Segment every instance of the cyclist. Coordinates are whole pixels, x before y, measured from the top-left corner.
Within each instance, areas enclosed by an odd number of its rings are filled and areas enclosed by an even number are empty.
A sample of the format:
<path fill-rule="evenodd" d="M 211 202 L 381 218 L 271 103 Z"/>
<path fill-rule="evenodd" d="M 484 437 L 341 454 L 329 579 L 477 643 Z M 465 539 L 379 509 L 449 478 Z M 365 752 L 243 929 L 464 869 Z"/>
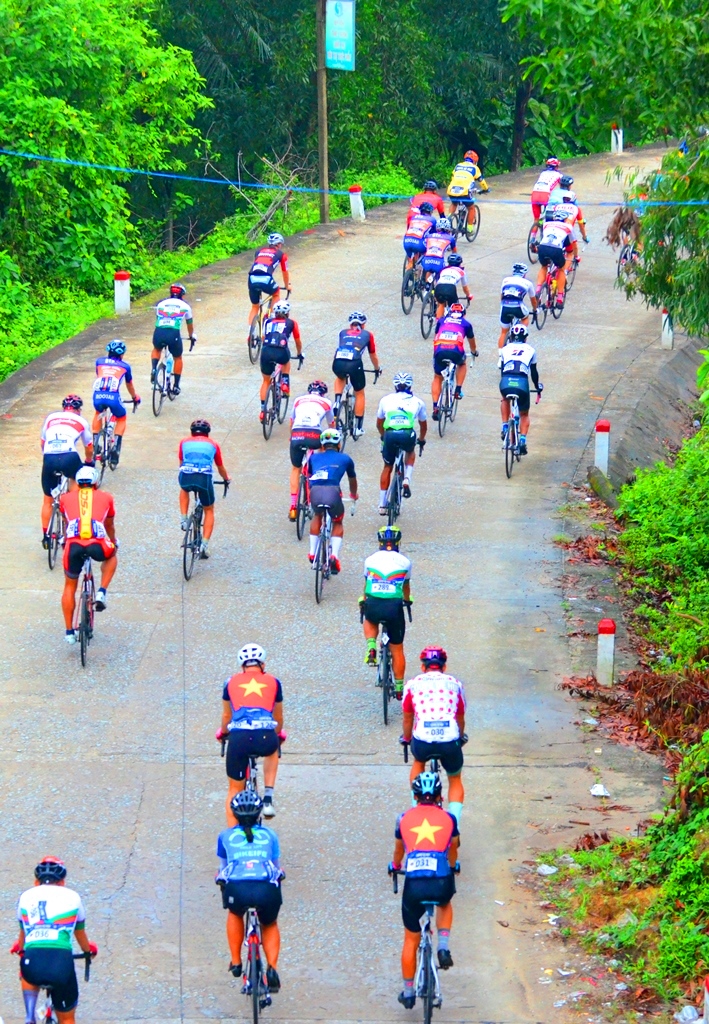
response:
<path fill-rule="evenodd" d="M 332 366 L 332 370 L 335 375 L 333 414 L 337 420 L 346 380 L 350 379 L 355 395 L 354 413 L 356 418 L 354 436 L 358 438 L 364 434 L 363 420 L 365 409 L 365 388 L 366 380 L 363 365 L 363 352 L 368 351 L 377 379 L 381 372 L 379 361 L 376 351 L 374 336 L 370 331 L 365 329 L 367 318 L 365 314 L 360 312 L 354 312 L 348 318 L 349 328 L 340 332 L 339 339 Z"/>
<path fill-rule="evenodd" d="M 193 331 L 193 316 L 191 306 L 185 302 L 186 288 L 181 284 L 173 284 L 170 289 L 170 296 L 159 302 L 156 308 L 156 323 L 153 336 L 153 350 L 151 354 L 151 385 L 154 381 L 161 351 L 166 346 L 174 359 L 173 377 L 174 375 L 173 391 L 176 395 L 180 393 L 180 383 L 183 367 L 183 341 L 181 335 L 181 323 L 185 322 L 191 344 L 195 343 L 197 339 Z"/>
<path fill-rule="evenodd" d="M 101 426 L 100 413 L 108 408 L 115 420 L 114 428 L 115 446 L 111 456 L 113 468 L 118 466 L 122 442 L 127 423 L 126 410 L 121 401 L 120 387 L 123 382 L 137 407 L 142 399 L 137 395 L 132 379 L 131 366 L 122 359 L 126 352 L 126 345 L 121 339 L 115 339 L 106 345 L 107 356 L 96 359 L 96 379 L 93 389 L 93 403 L 95 412 L 92 425 L 94 449 L 97 448 Z"/>
<path fill-rule="evenodd" d="M 42 428 L 40 442 L 43 455 L 41 477 L 41 484 L 44 497 L 41 510 L 42 546 L 46 549 L 49 543 L 47 535 L 52 511 L 52 490 L 60 484 L 62 476 L 66 477 L 72 482 L 84 463 L 77 449 L 77 444 L 81 441 L 84 448 L 86 461 L 91 464 L 94 456 L 92 437 L 88 422 L 80 414 L 83 404 L 81 397 L 75 394 L 69 394 L 62 400 L 62 411 L 47 415 Z"/>
<path fill-rule="evenodd" d="M 430 232 L 436 229 L 437 219 L 434 215 L 434 208 L 430 202 L 423 202 L 418 212 L 409 216 L 403 242 L 403 247 L 408 258 L 407 263 L 407 269 L 413 266 L 415 257 L 423 255 L 426 250 L 426 238 Z"/>
<path fill-rule="evenodd" d="M 258 644 L 247 644 L 239 652 L 237 657 L 241 671 L 226 680 L 222 691 L 223 709 L 221 726 L 216 735 L 217 741 L 228 740 L 226 754 L 226 773 L 229 780 L 229 790 L 226 802 L 226 821 L 230 828 L 236 823 L 231 803 L 233 798 L 244 789 L 250 757 L 263 757 L 264 785 L 263 815 L 269 819 L 276 814 L 273 797 L 278 767 L 278 753 L 281 742 L 285 740 L 283 729 L 283 694 L 280 680 L 265 672 L 265 651 Z"/>
<path fill-rule="evenodd" d="M 300 368 L 304 359 L 299 326 L 297 322 L 289 316 L 291 307 L 288 301 L 280 301 L 275 304 L 269 317 L 264 321 L 262 346 L 260 358 L 260 368 L 262 375 L 260 394 L 261 410 L 258 418 L 263 421 L 265 414 L 266 399 L 272 376 L 277 364 L 283 367 L 280 381 L 281 392 L 285 395 L 290 395 L 290 358 L 289 341 L 292 336 L 296 346 L 296 353 Z"/>
<path fill-rule="evenodd" d="M 401 742 L 410 743 L 414 761 L 410 776 L 411 783 L 425 768 L 428 761 L 434 758 L 439 760 L 448 777 L 448 809 L 459 824 L 464 800 L 464 790 L 461 777 L 464 761 L 462 748 L 465 726 L 466 699 L 463 685 L 458 679 L 446 673 L 447 653 L 440 646 L 426 646 L 420 654 L 422 673 L 406 682 L 402 703 L 403 723 Z"/>
<path fill-rule="evenodd" d="M 536 297 L 540 296 L 542 287 L 546 279 L 547 268 L 551 262 L 558 268 L 556 299 L 556 306 L 560 308 L 564 305 L 566 282 L 566 269 L 570 264 L 574 246 L 572 215 L 562 206 L 547 211 L 538 248 L 538 252 L 540 267 L 537 280 Z"/>
<path fill-rule="evenodd" d="M 549 156 L 544 169 L 540 174 L 533 187 L 531 197 L 532 212 L 535 223 L 540 224 L 543 208 L 547 206 L 551 192 L 559 186 L 561 179 L 560 162 L 555 156 Z"/>
<path fill-rule="evenodd" d="M 402 531 L 397 525 L 381 527 L 377 534 L 380 549 L 366 559 L 364 565 L 364 592 L 359 601 L 362 614 L 364 635 L 367 642 L 365 665 L 377 667 L 377 638 L 380 624 L 384 624 L 389 636 L 396 697 L 401 700 L 406 664 L 403 644 L 406 630 L 403 605 L 411 606 L 412 600 L 410 595 L 411 561 L 399 552 Z"/>
<path fill-rule="evenodd" d="M 445 216 L 445 210 L 444 203 L 438 192 L 438 184 L 434 179 L 429 179 L 424 183 L 423 192 L 415 195 L 410 201 L 410 206 L 407 212 L 407 229 L 414 216 L 421 211 L 421 208 L 424 203 L 429 203 L 434 211 L 440 216 Z"/>
<path fill-rule="evenodd" d="M 473 297 L 468 284 L 462 257 L 456 252 L 449 252 L 446 261 L 446 265 L 441 271 L 437 280 L 434 294 L 437 304 L 436 317 L 440 318 L 444 316 L 446 307 L 460 301 L 458 293 L 458 284 L 462 287 L 468 306 Z"/>
<path fill-rule="evenodd" d="M 444 971 L 453 966 L 449 940 L 453 920 L 452 899 L 456 892 L 454 876 L 459 839 L 458 827 L 454 816 L 441 807 L 442 781 L 436 773 L 424 772 L 416 777 L 411 785 L 415 805 L 398 817 L 393 858 L 388 871 L 404 871 L 405 877 L 402 898 L 402 916 L 404 927 L 404 939 L 401 960 L 404 987 L 397 1000 L 407 1009 L 414 1008 L 416 995 L 414 985 L 416 966 L 416 954 L 421 932 L 420 920 L 424 912 L 424 903 L 437 903 L 436 924 L 438 936 L 437 956 L 439 965 Z"/>
<path fill-rule="evenodd" d="M 437 221 L 435 230 L 430 232 L 426 236 L 426 249 L 424 254 L 421 258 L 421 265 L 427 280 L 436 279 L 443 269 L 449 251 L 456 252 L 456 243 L 452 233 L 452 226 L 450 220 L 446 217 L 442 217 Z"/>
<path fill-rule="evenodd" d="M 425 403 L 413 393 L 413 376 L 408 373 L 398 373 L 393 377 L 394 392 L 382 398 L 378 406 L 376 425 L 382 440 L 381 452 L 384 464 L 380 479 L 380 500 L 379 511 L 382 516 L 387 514 L 386 502 L 393 466 L 400 450 L 405 451 L 405 479 L 403 485 L 403 495 L 407 498 L 411 496 L 411 483 L 415 457 L 415 447 L 418 441 L 421 452 L 425 444 L 428 425 Z M 416 424 L 420 424 L 420 434 L 417 440 Z"/>
<path fill-rule="evenodd" d="M 262 292 L 272 297 L 270 307 L 280 298 L 280 289 L 275 279 L 274 275 L 276 268 L 280 267 L 282 273 L 284 286 L 287 290 L 291 290 L 290 276 L 287 267 L 287 255 L 283 248 L 285 240 L 282 234 L 274 232 L 267 237 L 267 245 L 259 248 L 255 253 L 253 262 L 248 274 L 248 289 L 251 306 L 249 317 L 249 327 L 257 314 Z"/>
<path fill-rule="evenodd" d="M 433 346 L 433 367 L 434 373 L 431 390 L 433 402 L 432 420 L 439 420 L 439 405 L 442 387 L 442 376 L 446 362 L 456 363 L 456 382 L 455 397 L 459 399 L 463 397 L 462 387 L 467 373 L 467 364 L 463 341 L 468 340 L 472 359 L 477 356 L 477 348 L 472 324 L 465 318 L 462 304 L 456 301 L 451 304 L 449 312 L 437 320 Z"/>
<path fill-rule="evenodd" d="M 497 347 L 502 348 L 507 338 L 511 325 L 515 319 L 525 324 L 529 323 L 529 310 L 526 305 L 527 300 L 531 303 L 532 309 L 536 310 L 538 303 L 534 286 L 526 277 L 529 268 L 526 263 L 519 262 L 513 265 L 511 275 L 504 278 L 501 285 L 500 333 Z"/>
<path fill-rule="evenodd" d="M 221 867 L 215 879 L 221 888 L 223 907 L 228 911 L 226 930 L 231 959 L 229 970 L 236 979 L 242 975 L 241 959 L 245 933 L 244 916 L 252 908 L 256 909 L 261 929 L 262 946 L 268 961 L 266 976 L 269 992 L 279 992 L 280 982 L 277 967 L 280 948 L 280 936 L 277 920 L 282 902 L 281 881 L 285 876 L 280 867 L 280 845 L 276 833 L 261 824 L 263 802 L 256 792 L 249 790 L 238 793 L 231 801 L 230 808 L 236 821 L 234 826 L 219 834 L 216 852 Z"/>
<path fill-rule="evenodd" d="M 178 479 L 180 488 L 179 502 L 182 530 L 187 531 L 189 520 L 189 496 L 191 491 L 198 494 L 204 510 L 203 531 L 203 538 L 199 555 L 201 559 L 209 559 L 209 543 L 214 527 L 214 514 L 215 496 L 213 480 L 213 466 L 215 466 L 221 478 L 226 482 L 230 481 L 222 456 L 220 446 L 208 436 L 211 432 L 211 424 L 203 419 L 197 419 L 190 424 L 190 437 L 181 441 L 178 450 L 178 456 L 180 467 Z"/>
<path fill-rule="evenodd" d="M 63 563 L 65 580 L 61 603 L 65 624 L 65 638 L 68 643 L 74 644 L 77 638 L 73 626 L 73 619 L 77 586 L 86 557 L 102 563 L 101 584 L 96 592 L 95 611 L 103 611 L 107 606 L 107 589 L 116 571 L 118 543 L 115 534 L 115 506 L 113 497 L 109 492 L 98 490 L 97 471 L 91 466 L 84 466 L 76 475 L 77 489 L 66 493 L 60 497 L 60 509 L 67 523 Z"/>
<path fill-rule="evenodd" d="M 550 195 L 549 208 L 554 207 L 556 211 L 563 210 L 572 220 L 574 241 L 573 252 L 576 259 L 580 264 L 581 258 L 578 252 L 578 241 L 581 237 L 585 244 L 589 243 L 585 220 L 575 192 L 570 189 L 574 182 L 573 176 L 562 176 L 560 186 Z"/>
<path fill-rule="evenodd" d="M 458 163 L 454 169 L 447 191 L 450 202 L 449 215 L 453 214 L 459 204 L 469 208 L 474 201 L 473 197 L 476 191 L 486 192 L 490 191 L 490 187 L 482 175 L 478 166 L 479 156 L 474 150 L 469 150 L 465 154 L 462 162 Z"/>
<path fill-rule="evenodd" d="M 530 400 L 529 375 L 540 393 L 544 387 L 539 381 L 536 351 L 527 341 L 528 333 L 527 328 L 522 324 L 515 324 L 510 331 L 510 340 L 499 352 L 498 367 L 501 371 L 501 379 L 500 383 L 502 427 L 501 435 L 503 442 L 507 432 L 510 413 L 510 397 L 516 396 L 520 413 L 519 440 L 521 454 L 527 454 L 527 438 L 530 420 L 529 412 Z"/>
<path fill-rule="evenodd" d="M 317 548 L 323 507 L 329 507 L 333 525 L 332 529 L 330 569 L 334 576 L 341 571 L 339 556 L 344 534 L 343 522 L 344 510 L 340 485 L 343 476 L 347 473 L 351 499 L 356 502 L 358 497 L 356 471 L 352 458 L 339 450 L 343 434 L 338 429 L 328 428 L 321 435 L 321 449 L 311 455 L 308 464 L 308 473 L 310 484 L 310 499 L 313 512 L 309 541 L 310 548 L 309 561 L 313 564 Z"/>
<path fill-rule="evenodd" d="M 62 861 L 54 857 L 46 856 L 34 868 L 35 881 L 33 886 L 22 893 L 18 901 L 17 916 L 20 926 L 19 936 L 10 951 L 20 956 L 20 980 L 25 1007 L 27 1024 L 34 1024 L 39 988 L 50 986 L 53 1006 L 60 1024 L 73 1024 L 79 993 L 72 952 L 72 935 L 82 951 L 94 957 L 98 954 L 98 947 L 88 941 L 85 928 L 85 913 L 80 894 L 65 886 L 66 868 Z"/>
<path fill-rule="evenodd" d="M 323 431 L 334 423 L 334 416 L 331 403 L 326 397 L 329 388 L 324 381 L 314 380 L 308 387 L 308 393 L 297 398 L 294 403 L 291 415 L 290 457 L 291 461 L 290 486 L 290 502 L 289 519 L 294 522 L 297 518 L 298 493 L 301 468 L 307 451 L 321 448 L 320 438 Z"/>

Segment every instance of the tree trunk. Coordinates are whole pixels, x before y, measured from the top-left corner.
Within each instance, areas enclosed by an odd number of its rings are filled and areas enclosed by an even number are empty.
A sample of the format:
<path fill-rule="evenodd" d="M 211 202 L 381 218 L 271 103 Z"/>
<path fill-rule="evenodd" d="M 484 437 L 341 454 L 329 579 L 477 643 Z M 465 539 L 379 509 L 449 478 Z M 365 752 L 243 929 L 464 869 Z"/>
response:
<path fill-rule="evenodd" d="M 173 251 L 174 247 L 174 217 L 171 210 L 168 215 L 165 233 L 165 246 L 168 251 Z"/>
<path fill-rule="evenodd" d="M 515 112 L 510 167 L 510 171 L 517 171 L 521 165 L 526 121 L 526 112 L 532 89 L 532 83 L 530 77 L 517 87 L 515 101 Z"/>

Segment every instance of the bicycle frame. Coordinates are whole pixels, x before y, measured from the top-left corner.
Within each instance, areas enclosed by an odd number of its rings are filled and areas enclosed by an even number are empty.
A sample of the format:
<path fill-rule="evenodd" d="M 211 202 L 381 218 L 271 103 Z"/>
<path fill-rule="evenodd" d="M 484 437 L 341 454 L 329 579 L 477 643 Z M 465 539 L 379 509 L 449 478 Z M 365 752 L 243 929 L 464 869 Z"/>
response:
<path fill-rule="evenodd" d="M 264 968 L 264 958 L 261 953 L 262 947 L 261 929 L 257 911 L 254 907 L 248 909 L 246 917 L 245 942 L 247 949 L 247 964 L 242 992 L 253 1000 L 253 1019 L 255 1023 L 258 1019 L 259 1011 L 273 1004 L 267 985 Z"/>
<path fill-rule="evenodd" d="M 68 491 L 68 478 L 62 476 L 60 483 L 51 491 L 52 501 L 52 508 L 47 532 L 48 542 L 47 552 L 49 569 L 53 570 L 56 563 L 59 548 L 64 546 L 66 538 L 66 521 L 60 509 L 60 497 Z"/>
<path fill-rule="evenodd" d="M 188 522 L 182 542 L 183 556 L 183 573 L 186 581 L 190 581 L 193 571 L 194 563 L 201 549 L 202 541 L 202 522 L 204 509 L 198 492 L 194 491 L 194 506 L 188 518 Z M 229 480 L 214 481 L 214 486 L 224 486 L 224 499 L 228 493 Z"/>
<path fill-rule="evenodd" d="M 314 516 L 319 513 L 322 517 L 315 554 L 311 567 L 315 572 L 315 594 L 317 604 L 321 603 L 324 581 L 330 578 L 331 573 L 330 566 L 330 560 L 332 556 L 331 546 L 332 528 L 332 520 L 330 510 L 327 506 L 322 506 L 322 512 L 313 512 Z"/>
<path fill-rule="evenodd" d="M 73 628 L 78 634 L 80 650 L 81 663 L 84 668 L 87 662 L 88 647 L 93 635 L 95 608 L 95 584 L 91 557 L 85 556 L 77 587 L 78 596 L 75 606 L 73 621 Z"/>
<path fill-rule="evenodd" d="M 300 472 L 296 523 L 296 529 L 297 539 L 300 541 L 304 535 L 305 523 L 312 518 L 313 514 L 310 502 L 310 489 L 308 473 L 308 465 L 312 450 L 308 449 L 304 454 Z"/>

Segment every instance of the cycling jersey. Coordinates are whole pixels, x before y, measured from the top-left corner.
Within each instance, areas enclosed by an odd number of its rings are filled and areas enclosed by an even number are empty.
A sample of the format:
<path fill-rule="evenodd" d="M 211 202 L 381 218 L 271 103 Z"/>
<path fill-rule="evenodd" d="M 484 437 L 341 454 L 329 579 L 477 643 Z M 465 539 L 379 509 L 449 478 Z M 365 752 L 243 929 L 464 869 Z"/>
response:
<path fill-rule="evenodd" d="M 511 343 L 506 345 L 501 349 L 498 360 L 498 366 L 503 375 L 514 374 L 529 375 L 531 365 L 536 365 L 536 351 L 532 346 L 526 343 Z"/>
<path fill-rule="evenodd" d="M 468 283 L 465 271 L 462 267 L 454 266 L 446 266 L 440 273 L 438 277 L 438 285 L 452 285 L 457 288 L 459 284 L 462 287 L 467 287 Z"/>
<path fill-rule="evenodd" d="M 42 448 L 45 455 L 72 453 L 77 451 L 77 442 L 81 440 L 85 447 L 92 442 L 92 435 L 88 422 L 76 412 L 67 410 L 48 415 L 44 422 L 41 433 Z"/>
<path fill-rule="evenodd" d="M 209 437 L 198 435 L 183 439 L 180 443 L 178 453 L 181 471 L 191 473 L 213 474 L 213 464 L 223 469 L 223 461 L 220 446 Z"/>
<path fill-rule="evenodd" d="M 464 353 L 464 339 L 474 339 L 474 332 L 471 323 L 460 313 L 451 313 L 437 321 L 433 344 L 435 352 L 451 351 L 456 350 Z"/>
<path fill-rule="evenodd" d="M 561 249 L 570 248 L 573 243 L 573 226 L 565 221 L 552 221 L 544 223 L 540 245 L 546 245 Z"/>
<path fill-rule="evenodd" d="M 455 241 L 452 235 L 445 233 L 436 231 L 426 236 L 426 257 L 432 257 L 443 260 L 448 250 L 455 251 Z"/>
<path fill-rule="evenodd" d="M 340 332 L 338 344 L 334 359 L 361 360 L 364 350 L 368 351 L 370 355 L 376 352 L 373 333 L 355 326 Z"/>
<path fill-rule="evenodd" d="M 384 430 L 415 430 L 416 423 L 426 421 L 427 417 L 425 403 L 420 399 L 411 393 L 400 391 L 384 397 L 380 401 L 377 413 L 377 420 L 384 420 Z"/>
<path fill-rule="evenodd" d="M 431 743 L 444 743 L 459 739 L 461 734 L 455 717 L 465 714 L 466 704 L 463 684 L 453 676 L 439 671 L 430 671 L 421 674 L 406 682 L 404 689 L 402 708 L 404 713 L 414 713 L 413 736 L 417 739 Z"/>
<path fill-rule="evenodd" d="M 104 540 L 108 537 L 105 526 L 105 520 L 115 518 L 115 507 L 113 497 L 110 493 L 88 487 L 82 487 L 61 495 L 60 508 L 67 521 L 66 539 L 87 542 L 94 540 Z"/>
<path fill-rule="evenodd" d="M 420 214 L 416 214 L 411 219 L 407 225 L 405 237 L 422 240 L 432 229 L 435 229 L 436 221 L 434 217 Z"/>
<path fill-rule="evenodd" d="M 291 416 L 291 428 L 293 432 L 307 431 L 320 433 L 333 422 L 332 406 L 327 398 L 314 394 L 308 394 L 295 399 Z"/>
<path fill-rule="evenodd" d="M 231 703 L 232 719 L 228 727 L 229 731 L 236 729 L 249 729 L 253 730 L 276 729 L 278 725 L 272 715 L 276 703 L 281 703 L 283 699 L 281 682 L 273 676 L 267 673 L 239 672 L 226 681 L 223 690 L 223 700 Z"/>
<path fill-rule="evenodd" d="M 343 476 L 347 474 L 349 480 L 353 480 L 356 476 L 354 463 L 351 457 L 345 453 L 331 449 L 313 452 L 308 463 L 308 470 L 311 486 L 324 486 L 328 485 L 339 486 Z"/>
<path fill-rule="evenodd" d="M 425 202 L 430 203 L 434 210 L 439 216 L 443 216 L 445 212 L 445 208 L 443 200 L 437 193 L 431 192 L 426 192 L 415 195 L 410 202 L 410 206 L 407 217 L 407 227 L 419 212 L 421 205 Z"/>
<path fill-rule="evenodd" d="M 224 881 L 266 881 L 277 885 L 281 875 L 279 863 L 280 855 L 280 845 L 276 833 L 262 825 L 255 825 L 252 830 L 252 842 L 248 841 L 245 831 L 240 825 L 220 832 L 218 839 L 216 853 L 222 867 L 217 877 Z"/>
<path fill-rule="evenodd" d="M 402 841 L 405 849 L 404 868 L 407 878 L 448 877 L 452 872 L 447 853 L 454 838 L 459 835 L 456 819 L 452 814 L 435 804 L 420 804 L 408 810 L 398 818 L 395 833 L 396 839 Z"/>
<path fill-rule="evenodd" d="M 372 597 L 402 601 L 404 584 L 411 579 L 411 563 L 409 559 L 399 552 L 382 550 L 374 553 L 365 560 L 364 566 L 365 588 L 364 592 L 366 597 Z"/>
<path fill-rule="evenodd" d="M 190 305 L 175 297 L 169 297 L 159 302 L 156 308 L 156 328 L 165 328 L 180 331 L 183 320 L 188 323 L 192 322 L 193 317 Z"/>
<path fill-rule="evenodd" d="M 535 296 L 535 288 L 532 282 L 522 275 L 511 275 L 504 278 L 501 285 L 501 300 L 503 305 L 516 306 L 524 304 L 525 300 Z"/>
<path fill-rule="evenodd" d="M 97 378 L 94 383 L 93 388 L 94 395 L 119 395 L 120 387 L 123 382 L 127 384 L 132 382 L 131 366 L 124 361 L 106 356 L 96 360 L 96 370 Z"/>
<path fill-rule="evenodd" d="M 280 266 L 284 273 L 287 269 L 287 254 L 280 249 L 272 246 L 267 246 L 261 248 L 255 252 L 254 261 L 249 272 L 250 275 L 272 277 L 276 268 Z"/>
<path fill-rule="evenodd" d="M 560 172 L 556 170 L 545 170 L 539 176 L 533 187 L 532 193 L 546 194 L 547 199 L 552 191 L 559 186 L 562 176 Z"/>
<path fill-rule="evenodd" d="M 263 331 L 263 346 L 269 345 L 287 348 L 291 335 L 295 341 L 300 342 L 300 333 L 298 323 L 290 318 L 279 318 L 273 317 L 265 320 Z"/>
<path fill-rule="evenodd" d="M 450 182 L 447 189 L 448 196 L 452 199 L 456 199 L 471 198 L 476 188 L 475 182 L 482 177 L 480 170 L 476 165 L 469 161 L 465 161 L 456 165 Z"/>
<path fill-rule="evenodd" d="M 25 934 L 25 949 L 47 947 L 71 950 L 74 931 L 85 929 L 85 913 L 80 896 L 73 890 L 64 886 L 44 884 L 29 889 L 22 893 L 18 901 L 17 918 Z"/>

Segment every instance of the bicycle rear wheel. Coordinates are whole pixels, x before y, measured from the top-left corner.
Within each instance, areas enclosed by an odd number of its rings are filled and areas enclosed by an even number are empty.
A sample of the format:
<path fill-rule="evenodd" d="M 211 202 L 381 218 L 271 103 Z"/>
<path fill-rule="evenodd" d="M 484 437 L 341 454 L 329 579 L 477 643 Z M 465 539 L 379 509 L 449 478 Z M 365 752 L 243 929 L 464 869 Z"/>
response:
<path fill-rule="evenodd" d="M 282 424 L 285 420 L 289 403 L 289 395 L 282 392 L 279 387 L 278 392 L 277 419 L 279 424 Z"/>
<path fill-rule="evenodd" d="M 450 398 L 448 377 L 444 377 L 439 408 L 438 430 L 440 438 L 444 436 L 448 420 Z"/>
<path fill-rule="evenodd" d="M 432 947 L 430 944 L 425 950 L 423 956 L 423 992 L 422 996 L 423 1006 L 423 1014 L 424 1024 L 431 1024 L 433 1006 L 435 995 L 435 987 L 434 976 L 431 962 L 432 952 Z"/>
<path fill-rule="evenodd" d="M 48 538 L 48 545 L 47 552 L 49 569 L 52 571 L 56 563 L 61 539 L 63 535 L 63 516 L 57 507 L 53 507 L 47 534 Z"/>
<path fill-rule="evenodd" d="M 166 369 L 164 364 L 159 364 L 156 369 L 154 382 L 152 388 L 152 409 L 155 417 L 159 416 L 165 399 L 166 383 Z"/>
<path fill-rule="evenodd" d="M 249 943 L 249 979 L 251 990 L 253 1020 L 253 1024 L 258 1024 L 260 1008 L 260 958 L 258 952 L 258 948 L 255 943 Z"/>
<path fill-rule="evenodd" d="M 527 254 L 530 263 L 534 264 L 538 262 L 538 250 L 540 230 L 536 223 L 531 226 L 528 234 L 527 245 Z"/>
<path fill-rule="evenodd" d="M 388 725 L 389 704 L 391 697 L 391 666 L 389 645 L 382 645 L 382 658 L 381 656 L 378 672 L 378 685 L 380 685 L 382 690 L 383 712 L 383 719 L 385 726 Z"/>
<path fill-rule="evenodd" d="M 95 452 L 95 467 L 98 474 L 98 482 L 97 486 L 101 486 L 104 476 L 109 453 L 108 450 L 108 438 L 106 430 L 102 429 L 99 434 L 97 448 Z"/>
<path fill-rule="evenodd" d="M 194 515 L 189 518 L 188 527 L 183 540 L 183 573 L 186 581 L 190 581 L 193 571 L 193 569 L 199 543 L 199 533 L 196 526 Z"/>
<path fill-rule="evenodd" d="M 415 299 L 414 276 L 414 272 L 411 268 L 406 270 L 402 281 L 401 292 L 401 304 L 404 315 L 409 315 L 413 307 Z"/>
<path fill-rule="evenodd" d="M 93 586 L 88 586 L 83 584 L 80 600 L 79 629 L 81 663 L 84 668 L 87 662 L 88 648 L 92 636 L 93 616 L 93 596 L 91 592 Z"/>
<path fill-rule="evenodd" d="M 259 357 L 262 341 L 261 335 L 260 314 L 257 314 L 252 321 L 249 332 L 248 349 L 249 358 L 251 363 L 255 364 Z"/>
<path fill-rule="evenodd" d="M 266 397 L 264 413 L 264 417 L 261 424 L 264 438 L 267 441 L 270 437 L 272 432 L 274 420 L 276 417 L 276 410 L 273 381 L 270 383 Z"/>
<path fill-rule="evenodd" d="M 465 235 L 467 242 L 472 243 L 476 239 L 480 229 L 481 217 L 480 209 L 477 204 L 472 203 L 469 209 L 466 224 Z"/>
<path fill-rule="evenodd" d="M 315 591 L 316 603 L 320 604 L 322 600 L 324 579 L 328 568 L 327 563 L 328 556 L 327 551 L 327 545 L 321 532 L 319 539 L 318 546 L 315 558 Z"/>
<path fill-rule="evenodd" d="M 435 317 L 436 305 L 433 287 L 429 287 L 425 294 L 424 294 L 420 318 L 420 326 L 422 337 L 428 339 L 432 330 Z"/>
<path fill-rule="evenodd" d="M 458 405 L 459 399 L 455 397 L 455 393 L 457 385 L 458 384 L 452 383 L 453 390 L 451 395 L 450 406 L 450 412 L 449 417 L 451 424 L 455 420 L 457 413 L 458 409 Z"/>
<path fill-rule="evenodd" d="M 572 265 L 566 276 L 566 292 L 570 291 L 573 286 L 575 280 L 578 264 L 575 256 L 572 260 Z"/>
<path fill-rule="evenodd" d="M 387 507 L 387 516 L 389 525 L 394 525 L 400 513 L 402 492 L 402 479 L 395 467 L 392 481 L 390 485 Z"/>
<path fill-rule="evenodd" d="M 511 479 L 515 460 L 515 449 L 517 442 L 515 426 L 513 421 L 510 421 L 505 439 L 505 467 L 507 479 Z"/>
<path fill-rule="evenodd" d="M 546 282 L 542 287 L 539 297 L 535 321 L 537 329 L 541 331 L 546 323 L 549 307 L 549 290 Z"/>
<path fill-rule="evenodd" d="M 307 487 L 305 476 L 301 473 L 299 484 L 296 524 L 296 530 L 298 541 L 302 540 L 304 533 L 306 520 L 308 517 Z"/>
<path fill-rule="evenodd" d="M 552 317 L 557 320 L 561 317 L 564 309 L 564 305 L 559 306 L 557 303 L 558 293 L 558 282 L 557 285 L 557 290 L 551 298 L 550 302 L 551 304 L 551 309 Z M 565 296 L 564 301 L 565 303 Z"/>

